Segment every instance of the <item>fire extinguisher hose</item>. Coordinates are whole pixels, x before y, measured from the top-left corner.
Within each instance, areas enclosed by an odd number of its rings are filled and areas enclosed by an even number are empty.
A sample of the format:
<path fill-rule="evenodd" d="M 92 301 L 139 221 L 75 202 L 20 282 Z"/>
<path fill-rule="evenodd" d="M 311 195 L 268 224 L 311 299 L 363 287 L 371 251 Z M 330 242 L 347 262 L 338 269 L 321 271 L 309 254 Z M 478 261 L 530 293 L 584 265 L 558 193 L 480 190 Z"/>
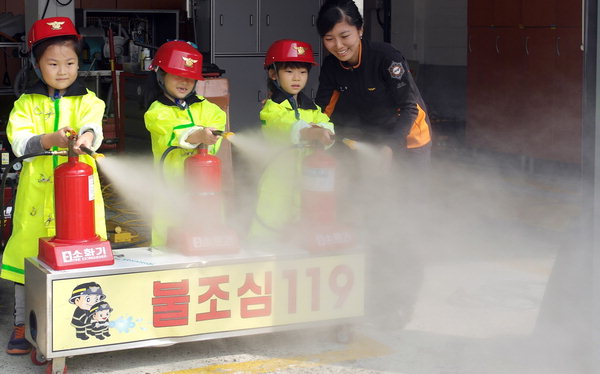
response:
<path fill-rule="evenodd" d="M 161 156 L 159 163 L 159 166 L 160 174 L 163 175 L 164 162 L 169 153 L 176 149 L 181 148 L 177 146 L 169 146 L 163 153 Z"/>
<path fill-rule="evenodd" d="M 32 157 L 52 155 L 59 155 L 66 156 L 68 151 L 43 151 L 41 152 L 29 153 L 13 159 L 10 162 L 4 170 L 2 176 L 0 187 L 0 214 L 2 215 L 0 218 L 0 248 L 3 252 L 5 245 L 4 239 L 5 218 L 4 216 L 5 212 L 5 208 L 4 193 L 6 186 L 6 181 L 8 177 L 9 172 L 13 168 L 15 164 L 24 160 Z"/>

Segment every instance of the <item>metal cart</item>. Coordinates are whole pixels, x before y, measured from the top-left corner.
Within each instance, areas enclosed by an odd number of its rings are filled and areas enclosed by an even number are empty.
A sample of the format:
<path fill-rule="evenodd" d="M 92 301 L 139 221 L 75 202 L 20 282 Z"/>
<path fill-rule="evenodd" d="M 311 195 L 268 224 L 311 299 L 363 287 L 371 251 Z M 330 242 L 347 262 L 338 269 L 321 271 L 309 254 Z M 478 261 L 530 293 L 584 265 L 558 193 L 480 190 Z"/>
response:
<path fill-rule="evenodd" d="M 330 323 L 345 327 L 364 314 L 364 289 L 365 257 L 361 252 L 333 252 L 316 255 L 302 252 L 279 255 L 243 251 L 236 255 L 191 257 L 152 248 L 114 250 L 115 265 L 58 271 L 53 270 L 36 258 L 28 258 L 25 265 L 26 279 L 26 310 L 28 318 L 27 338 L 35 347 L 32 356 L 33 363 L 42 364 L 49 360 L 46 373 L 63 374 L 66 370 L 66 358 L 70 356 L 246 335 L 301 328 L 318 323 Z"/>

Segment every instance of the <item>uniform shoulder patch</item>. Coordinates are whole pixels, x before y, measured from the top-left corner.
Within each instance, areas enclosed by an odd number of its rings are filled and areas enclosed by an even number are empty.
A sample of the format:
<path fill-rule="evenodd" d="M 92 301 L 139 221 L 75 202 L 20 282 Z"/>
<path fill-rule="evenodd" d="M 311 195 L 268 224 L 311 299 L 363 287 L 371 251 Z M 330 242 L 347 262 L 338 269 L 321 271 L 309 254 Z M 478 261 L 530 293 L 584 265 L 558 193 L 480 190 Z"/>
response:
<path fill-rule="evenodd" d="M 405 70 L 401 62 L 392 62 L 388 69 L 389 72 L 391 77 L 395 79 L 402 79 L 403 76 L 405 72 Z"/>

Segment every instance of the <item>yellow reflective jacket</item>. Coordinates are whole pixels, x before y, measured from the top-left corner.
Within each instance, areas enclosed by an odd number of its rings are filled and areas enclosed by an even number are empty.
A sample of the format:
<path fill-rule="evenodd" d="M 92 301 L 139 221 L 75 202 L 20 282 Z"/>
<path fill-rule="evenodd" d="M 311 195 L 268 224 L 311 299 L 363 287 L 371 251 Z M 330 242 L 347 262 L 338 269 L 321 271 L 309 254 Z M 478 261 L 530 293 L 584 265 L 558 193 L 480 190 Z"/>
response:
<path fill-rule="evenodd" d="M 145 125 L 151 135 L 152 150 L 156 167 L 160 165 L 160 160 L 164 152 L 171 146 L 182 147 L 170 151 L 166 157 L 160 171 L 168 181 L 175 185 L 182 181 L 185 159 L 197 153 L 197 144 L 186 143 L 185 139 L 200 127 L 210 127 L 224 131 L 226 127 L 226 113 L 217 105 L 208 101 L 203 97 L 194 95 L 186 99 L 186 106 L 184 110 L 162 94 L 159 99 L 153 102 L 144 115 Z M 152 240 L 152 246 L 164 245 L 166 241 L 166 231 L 170 218 L 158 218 L 162 214 L 158 213 L 153 221 Z M 220 137 L 216 144 L 210 145 L 208 149 L 209 153 L 215 155 L 218 151 L 222 140 Z"/>
<path fill-rule="evenodd" d="M 261 177 L 258 188 L 258 195 L 255 218 L 252 223 L 249 235 L 250 239 L 258 243 L 262 241 L 286 236 L 285 228 L 299 219 L 300 205 L 301 168 L 303 159 L 311 151 L 305 147 L 297 147 L 300 143 L 300 130 L 309 127 L 313 124 L 329 130 L 334 134 L 334 125 L 330 121 L 328 116 L 307 96 L 302 93 L 297 94 L 298 118 L 296 118 L 296 112 L 285 94 L 277 90 L 266 103 L 260 113 L 263 134 L 266 140 L 273 145 L 282 148 L 276 157 L 272 157 L 270 163 Z"/>
<path fill-rule="evenodd" d="M 17 189 L 13 218 L 13 230 L 5 248 L 0 276 L 5 279 L 24 284 L 24 258 L 38 255 L 38 238 L 43 237 L 51 237 L 55 235 L 54 184 L 53 170 L 56 166 L 67 161 L 67 157 L 57 156 L 38 156 L 24 160 Z M 6 133 L 16 156 L 22 156 L 28 139 L 38 135 L 54 132 L 66 126 L 70 126 L 80 134 L 89 129 L 94 130 L 95 138 L 92 148 L 97 149 L 102 141 L 102 121 L 105 105 L 93 92 L 87 90 L 78 79 L 67 91 L 63 97 L 55 100 L 48 96 L 48 88 L 40 83 L 29 90 L 16 101 L 10 114 Z M 95 215 L 96 233 L 106 239 L 106 230 L 104 204 L 95 162 L 89 155 L 80 155 L 79 160 L 90 165 L 94 169 Z"/>

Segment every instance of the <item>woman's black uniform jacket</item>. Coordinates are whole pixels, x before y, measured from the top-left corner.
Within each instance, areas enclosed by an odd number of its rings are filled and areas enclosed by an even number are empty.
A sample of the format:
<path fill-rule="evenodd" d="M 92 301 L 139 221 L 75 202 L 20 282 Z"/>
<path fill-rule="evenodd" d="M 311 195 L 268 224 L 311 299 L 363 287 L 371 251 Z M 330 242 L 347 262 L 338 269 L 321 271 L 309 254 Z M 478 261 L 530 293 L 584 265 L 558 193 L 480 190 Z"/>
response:
<path fill-rule="evenodd" d="M 344 64 L 332 55 L 326 57 L 321 68 L 316 102 L 332 120 L 339 135 L 360 140 L 372 140 L 385 143 L 393 147 L 419 148 L 431 143 L 431 131 L 429 119 L 426 113 L 424 103 L 409 70 L 405 59 L 402 54 L 387 43 L 371 43 L 362 39 L 358 65 L 352 66 Z"/>

